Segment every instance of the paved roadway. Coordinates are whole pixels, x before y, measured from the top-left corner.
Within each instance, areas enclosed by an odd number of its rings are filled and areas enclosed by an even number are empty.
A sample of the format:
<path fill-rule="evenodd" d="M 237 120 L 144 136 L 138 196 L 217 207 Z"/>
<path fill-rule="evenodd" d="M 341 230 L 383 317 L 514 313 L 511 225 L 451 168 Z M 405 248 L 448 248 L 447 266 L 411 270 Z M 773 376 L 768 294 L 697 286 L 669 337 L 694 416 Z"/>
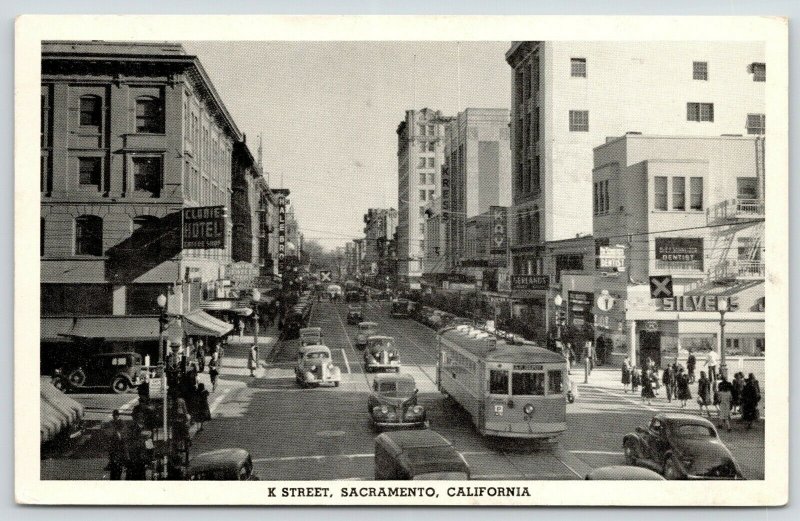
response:
<path fill-rule="evenodd" d="M 293 366 L 299 341 L 279 342 L 269 354 L 257 377 L 225 375 L 226 385 L 236 384 L 216 410 L 215 418 L 195 440 L 193 450 L 197 452 L 227 446 L 237 446 L 249 449 L 253 455 L 257 473 L 264 479 L 370 479 L 373 475 L 373 438 L 366 403 L 372 377 L 363 370 L 362 353 L 353 348 L 357 328 L 346 324 L 346 304 L 316 303 L 309 325 L 321 326 L 335 363 L 343 370 L 341 387 L 300 389 L 294 379 Z M 381 332 L 395 337 L 401 353 L 402 372 L 413 375 L 417 383 L 420 403 L 426 407 L 431 428 L 448 438 L 466 458 L 478 479 L 582 479 L 591 468 L 624 462 L 621 447 L 622 437 L 637 426 L 646 424 L 657 410 L 678 408 L 664 403 L 644 404 L 638 399 L 610 386 L 581 386 L 579 400 L 568 406 L 568 432 L 553 446 L 523 451 L 505 449 L 490 445 L 477 433 L 468 417 L 438 392 L 435 383 L 436 344 L 434 331 L 413 320 L 390 318 L 387 303 L 371 302 L 364 305 L 365 319 L 379 322 Z M 763 431 L 721 433 L 750 478 L 763 478 Z M 617 372 L 605 371 L 605 378 L 618 378 Z M 602 371 L 595 371 L 592 380 L 603 378 Z"/>

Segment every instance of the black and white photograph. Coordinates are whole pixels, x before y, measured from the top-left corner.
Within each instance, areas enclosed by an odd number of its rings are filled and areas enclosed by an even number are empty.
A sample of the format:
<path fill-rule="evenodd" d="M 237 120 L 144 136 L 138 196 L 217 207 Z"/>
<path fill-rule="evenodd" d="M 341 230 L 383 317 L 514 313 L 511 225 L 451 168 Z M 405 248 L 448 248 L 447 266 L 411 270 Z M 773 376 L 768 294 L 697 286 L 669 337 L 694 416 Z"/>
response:
<path fill-rule="evenodd" d="M 154 21 L 153 31 L 92 31 L 70 38 L 34 17 L 17 24 L 34 73 L 17 83 L 17 182 L 24 153 L 26 223 L 17 216 L 17 280 L 26 279 L 26 317 L 17 316 L 17 442 L 28 446 L 29 476 L 44 498 L 82 481 L 252 481 L 195 488 L 220 494 L 201 502 L 281 504 L 595 504 L 617 503 L 603 491 L 626 489 L 620 481 L 683 481 L 674 485 L 632 484 L 663 491 L 662 499 L 682 490 L 703 503 L 765 505 L 786 502 L 788 444 L 787 47 L 785 19 L 752 19 L 752 39 L 720 22 L 720 34 L 691 33 L 692 19 L 662 23 L 683 26 L 678 39 L 622 19 L 635 36 L 608 31 L 594 40 L 592 20 L 561 18 L 557 31 L 543 19 L 507 38 L 468 36 L 482 24 L 454 17 L 440 27 L 447 39 L 395 35 L 425 18 L 351 22 L 354 34 L 330 37 L 331 24 L 297 26 L 298 38 L 258 36 L 259 19 L 244 23 L 240 35 L 188 18 Z M 33 192 L 35 149 L 39 149 L 40 194 Z M 658 495 L 622 501 L 627 504 L 656 504 Z M 185 19 L 189 27 L 170 33 L 170 24 Z M 36 213 L 39 216 L 39 258 L 35 257 Z"/>

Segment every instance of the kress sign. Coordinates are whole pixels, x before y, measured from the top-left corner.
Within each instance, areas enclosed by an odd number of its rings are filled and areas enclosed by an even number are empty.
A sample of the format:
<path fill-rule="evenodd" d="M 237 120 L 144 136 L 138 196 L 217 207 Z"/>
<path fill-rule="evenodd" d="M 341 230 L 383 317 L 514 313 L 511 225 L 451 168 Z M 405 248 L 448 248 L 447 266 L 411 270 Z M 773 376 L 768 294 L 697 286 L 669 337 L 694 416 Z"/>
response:
<path fill-rule="evenodd" d="M 700 312 L 715 312 L 719 311 L 719 302 L 725 300 L 729 303 L 727 311 L 736 311 L 738 307 L 738 299 L 734 296 L 722 297 L 724 296 L 715 296 L 695 295 L 693 296 L 683 296 L 669 297 L 660 299 L 663 311 Z"/>

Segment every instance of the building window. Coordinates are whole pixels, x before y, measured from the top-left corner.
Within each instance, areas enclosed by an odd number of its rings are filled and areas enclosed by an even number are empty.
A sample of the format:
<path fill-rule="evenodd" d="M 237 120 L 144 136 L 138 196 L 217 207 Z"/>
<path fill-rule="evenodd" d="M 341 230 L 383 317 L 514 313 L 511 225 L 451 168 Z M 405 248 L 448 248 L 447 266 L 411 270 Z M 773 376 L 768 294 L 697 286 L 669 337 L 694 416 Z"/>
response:
<path fill-rule="evenodd" d="M 654 176 L 654 188 L 653 192 L 654 196 L 654 210 L 668 210 L 667 177 L 661 176 Z"/>
<path fill-rule="evenodd" d="M 419 241 L 419 247 L 421 252 L 424 252 L 425 250 L 425 241 L 424 239 Z"/>
<path fill-rule="evenodd" d="M 40 218 L 40 257 L 44 257 L 45 245 L 45 226 L 46 222 L 44 218 Z"/>
<path fill-rule="evenodd" d="M 690 210 L 703 210 L 703 200 L 704 194 L 703 177 L 690 177 Z"/>
<path fill-rule="evenodd" d="M 422 218 L 426 218 L 426 210 L 425 206 L 420 206 L 419 209 L 419 217 Z"/>
<path fill-rule="evenodd" d="M 746 125 L 748 134 L 762 135 L 765 134 L 765 114 L 747 114 L 747 123 Z"/>
<path fill-rule="evenodd" d="M 672 177 L 672 206 L 673 210 L 686 210 L 685 178 L 683 177 Z"/>
<path fill-rule="evenodd" d="M 163 114 L 163 108 L 162 101 L 158 98 L 147 96 L 143 96 L 136 99 L 136 131 L 144 133 L 164 133 Z M 193 140 L 196 144 L 196 137 L 194 133 L 197 127 L 193 127 Z"/>
<path fill-rule="evenodd" d="M 101 113 L 101 101 L 100 97 L 92 95 L 87 96 L 82 96 L 80 99 L 80 118 L 79 122 L 81 126 L 87 126 L 100 127 L 102 118 Z"/>
<path fill-rule="evenodd" d="M 422 201 L 426 201 L 427 199 L 426 194 L 427 196 L 427 192 L 424 190 L 419 190 L 419 200 Z"/>
<path fill-rule="evenodd" d="M 531 243 L 536 244 L 540 243 L 540 214 L 537 208 L 535 206 L 531 215 L 530 224 L 529 223 L 530 228 L 529 232 L 531 237 Z"/>
<path fill-rule="evenodd" d="M 427 127 L 425 124 L 421 124 L 417 126 L 419 127 L 419 133 L 421 136 L 425 136 L 426 134 Z"/>
<path fill-rule="evenodd" d="M 426 224 L 424 223 L 420 223 L 419 228 L 419 232 L 422 237 L 423 235 L 424 237 Z"/>
<path fill-rule="evenodd" d="M 714 107 L 713 103 L 691 103 L 687 103 L 687 121 L 710 122 L 714 122 Z"/>
<path fill-rule="evenodd" d="M 533 141 L 537 144 L 540 140 L 540 108 L 536 107 L 534 111 L 532 124 L 533 126 Z"/>
<path fill-rule="evenodd" d="M 531 189 L 534 194 L 540 193 L 541 180 L 540 163 L 540 156 L 536 155 L 531 165 L 532 169 L 531 176 Z"/>
<path fill-rule="evenodd" d="M 435 174 L 433 173 L 429 173 L 428 176 L 428 184 L 435 184 Z"/>
<path fill-rule="evenodd" d="M 100 217 L 91 215 L 84 215 L 75 219 L 75 255 L 81 255 L 102 256 L 103 227 L 103 222 Z"/>
<path fill-rule="evenodd" d="M 427 143 L 427 151 L 430 152 L 434 152 L 435 150 L 435 143 L 431 141 Z"/>
<path fill-rule="evenodd" d="M 102 167 L 102 159 L 99 157 L 84 157 L 82 158 L 78 158 L 78 177 L 80 188 L 93 188 L 99 191 L 101 189 Z"/>
<path fill-rule="evenodd" d="M 424 157 L 419 157 L 418 168 L 425 168 L 426 164 L 426 158 Z"/>
<path fill-rule="evenodd" d="M 569 110 L 569 131 L 589 132 L 589 115 L 588 111 L 578 110 Z"/>
<path fill-rule="evenodd" d="M 148 194 L 154 197 L 159 197 L 160 195 L 162 172 L 162 167 L 161 158 L 155 157 L 139 157 L 133 159 L 134 180 L 133 184 L 134 192 Z"/>
<path fill-rule="evenodd" d="M 609 213 L 609 196 L 608 192 L 609 180 L 605 180 L 594 183 L 594 215 L 601 215 Z"/>
<path fill-rule="evenodd" d="M 693 61 L 693 79 L 707 81 L 708 79 L 708 66 L 707 62 L 703 61 Z"/>
<path fill-rule="evenodd" d="M 425 183 L 426 185 L 426 176 L 425 172 L 421 172 L 420 175 L 420 184 L 424 185 Z"/>
<path fill-rule="evenodd" d="M 433 190 L 429 190 L 428 193 L 428 198 L 429 200 L 433 200 L 435 191 Z"/>
<path fill-rule="evenodd" d="M 433 157 L 428 157 L 427 160 L 427 167 L 430 168 L 434 168 L 435 164 L 435 158 Z"/>
<path fill-rule="evenodd" d="M 753 82 L 766 82 L 766 67 L 765 63 L 752 63 L 751 67 L 753 75 Z"/>
<path fill-rule="evenodd" d="M 428 143 L 424 142 L 420 142 L 419 152 L 423 153 L 427 151 L 427 147 Z"/>
<path fill-rule="evenodd" d="M 435 136 L 435 126 L 433 125 L 428 125 L 428 135 L 431 136 Z"/>
<path fill-rule="evenodd" d="M 571 77 L 577 77 L 586 78 L 587 76 L 586 58 L 571 58 Z"/>
<path fill-rule="evenodd" d="M 745 199 L 754 200 L 758 198 L 757 178 L 751 177 L 739 177 L 737 180 L 737 199 Z"/>

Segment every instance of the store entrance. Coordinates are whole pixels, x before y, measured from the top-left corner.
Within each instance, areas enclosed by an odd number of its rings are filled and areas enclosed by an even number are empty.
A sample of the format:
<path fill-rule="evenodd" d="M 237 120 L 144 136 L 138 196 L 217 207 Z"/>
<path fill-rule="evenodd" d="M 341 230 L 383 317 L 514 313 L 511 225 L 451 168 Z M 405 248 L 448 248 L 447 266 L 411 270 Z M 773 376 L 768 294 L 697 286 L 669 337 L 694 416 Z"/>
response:
<path fill-rule="evenodd" d="M 639 336 L 639 365 L 643 367 L 647 362 L 648 358 L 652 359 L 657 367 L 660 367 L 661 363 L 661 332 L 657 331 L 640 331 Z"/>

